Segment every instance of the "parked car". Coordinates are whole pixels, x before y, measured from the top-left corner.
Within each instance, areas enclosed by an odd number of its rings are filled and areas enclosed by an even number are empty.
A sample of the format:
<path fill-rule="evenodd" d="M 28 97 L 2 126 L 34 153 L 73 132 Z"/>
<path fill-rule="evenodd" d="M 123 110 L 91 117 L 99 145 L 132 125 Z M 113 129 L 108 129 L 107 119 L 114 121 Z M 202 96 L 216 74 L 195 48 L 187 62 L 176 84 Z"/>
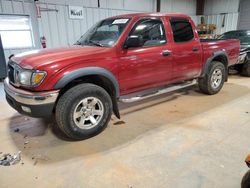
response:
<path fill-rule="evenodd" d="M 240 56 L 236 65 L 234 65 L 234 68 L 239 71 L 241 75 L 245 76 L 250 77 L 250 30 L 236 30 L 234 31 L 230 31 L 223 34 L 218 38 L 221 39 L 225 40 L 230 39 L 236 39 L 240 40 L 241 47 Z"/>
<path fill-rule="evenodd" d="M 241 184 L 241 188 L 249 188 L 250 186 L 250 170 L 248 170 L 243 177 Z M 249 168 L 250 168 L 250 156 L 249 154 L 245 160 L 246 163 Z"/>
<path fill-rule="evenodd" d="M 44 117 L 54 115 L 58 126 L 68 137 L 75 139 L 84 139 L 97 134 L 105 128 L 110 120 L 112 112 L 120 119 L 118 101 L 125 102 L 135 102 L 153 96 L 193 85 L 198 81 L 199 88 L 203 93 L 211 95 L 218 93 L 227 79 L 227 72 L 228 66 L 235 64 L 239 55 L 240 45 L 239 40 L 200 41 L 194 24 L 189 16 L 182 14 L 151 14 L 141 13 L 117 16 L 105 19 L 99 22 L 78 40 L 75 46 L 55 49 L 37 50 L 16 55 L 9 60 L 8 67 L 8 78 L 5 79 L 4 86 L 8 103 L 20 113 L 34 117 Z"/>

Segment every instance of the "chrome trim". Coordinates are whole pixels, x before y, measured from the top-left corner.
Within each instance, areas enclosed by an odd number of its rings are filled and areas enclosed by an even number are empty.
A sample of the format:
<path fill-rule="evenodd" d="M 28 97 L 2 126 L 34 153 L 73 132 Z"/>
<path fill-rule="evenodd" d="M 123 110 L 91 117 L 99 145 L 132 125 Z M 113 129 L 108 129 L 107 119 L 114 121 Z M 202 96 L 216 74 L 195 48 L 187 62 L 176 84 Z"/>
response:
<path fill-rule="evenodd" d="M 4 89 L 6 93 L 7 94 L 13 98 L 18 102 L 28 105 L 39 105 L 53 103 L 56 101 L 59 94 L 59 90 L 50 91 L 44 92 L 33 92 L 27 91 L 20 89 L 16 88 L 9 83 L 9 79 L 7 77 L 4 81 Z"/>
<path fill-rule="evenodd" d="M 197 82 L 194 78 L 194 80 L 185 82 L 181 84 L 178 84 L 164 88 L 160 90 L 157 90 L 153 93 L 151 93 L 147 95 L 139 95 L 129 98 L 120 98 L 119 101 L 125 103 L 130 103 L 139 101 L 152 97 L 167 93 L 177 90 L 192 86 L 198 83 Z"/>

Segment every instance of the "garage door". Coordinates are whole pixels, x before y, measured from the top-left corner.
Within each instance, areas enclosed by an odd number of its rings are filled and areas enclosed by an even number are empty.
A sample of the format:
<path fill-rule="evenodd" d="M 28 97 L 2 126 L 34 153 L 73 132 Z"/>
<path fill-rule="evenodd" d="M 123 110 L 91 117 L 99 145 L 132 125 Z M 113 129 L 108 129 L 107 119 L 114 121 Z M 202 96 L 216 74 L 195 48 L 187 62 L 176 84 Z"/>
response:
<path fill-rule="evenodd" d="M 238 29 L 250 30 L 250 0 L 241 0 L 240 7 L 240 12 L 239 16 Z"/>

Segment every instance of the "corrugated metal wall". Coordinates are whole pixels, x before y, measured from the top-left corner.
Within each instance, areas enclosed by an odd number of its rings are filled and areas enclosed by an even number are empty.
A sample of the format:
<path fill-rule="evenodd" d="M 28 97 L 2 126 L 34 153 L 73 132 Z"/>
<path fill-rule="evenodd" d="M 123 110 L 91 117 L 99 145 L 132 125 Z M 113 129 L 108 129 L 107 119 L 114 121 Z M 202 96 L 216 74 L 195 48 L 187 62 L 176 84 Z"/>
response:
<path fill-rule="evenodd" d="M 190 15 L 195 15 L 196 13 L 196 0 L 162 0 L 161 3 L 161 11 L 164 12 L 177 12 L 184 13 Z"/>
<path fill-rule="evenodd" d="M 204 20 L 206 24 L 214 24 L 218 27 L 217 28 L 214 34 L 218 34 L 218 35 L 228 31 L 235 30 L 237 29 L 238 18 L 239 14 L 237 13 L 226 13 L 228 14 L 223 14 L 207 15 L 205 16 L 205 20 Z M 197 24 L 201 23 L 201 16 L 197 16 L 196 18 L 196 22 Z M 224 20 L 224 16 L 225 16 L 225 20 Z M 223 24 L 223 19 L 224 21 L 224 23 Z"/>
<path fill-rule="evenodd" d="M 234 13 L 238 12 L 239 4 L 240 0 L 205 0 L 204 13 L 206 15 L 214 15 L 222 13 Z"/>
<path fill-rule="evenodd" d="M 41 36 L 45 36 L 47 40 L 47 48 L 53 47 L 57 47 L 67 45 L 71 45 L 75 43 L 77 39 L 79 39 L 81 35 L 85 33 L 91 26 L 100 20 L 110 16 L 131 13 L 136 11 L 127 10 L 113 9 L 106 8 L 84 7 L 84 19 L 77 20 L 69 19 L 68 12 L 68 5 L 57 4 L 47 3 L 40 3 L 41 8 L 45 9 L 43 8 L 58 10 L 58 12 L 54 11 L 50 11 L 42 12 L 40 20 L 38 19 Z"/>
<path fill-rule="evenodd" d="M 240 13 L 239 18 L 238 29 L 246 30 L 250 30 L 250 18 L 249 20 L 250 16 L 250 1 L 248 0 L 241 0 L 240 5 Z"/>
<path fill-rule="evenodd" d="M 238 14 L 239 4 L 240 0 L 205 0 L 204 14 L 207 15 L 205 19 L 205 22 L 209 24 L 215 24 L 217 25 L 216 34 L 221 34 L 227 31 L 234 30 L 236 30 L 238 21 L 239 13 Z M 224 17 L 223 13 L 225 13 L 225 23 L 223 27 L 223 17 Z"/>
<path fill-rule="evenodd" d="M 155 3 L 156 5 L 156 0 L 99 0 L 100 4 L 100 8 L 119 9 L 138 11 L 144 11 L 151 12 L 155 10 L 156 8 Z M 65 5 L 80 6 L 97 8 L 98 6 L 98 0 L 52 0 L 54 1 L 48 0 L 39 0 L 39 2 L 45 3 L 49 3 Z M 165 1 L 171 1 L 169 0 L 162 0 Z"/>
<path fill-rule="evenodd" d="M 238 13 L 227 13 L 229 14 L 221 15 L 210 15 L 206 17 L 206 22 L 208 23 L 212 23 L 217 25 L 216 34 L 221 34 L 228 31 L 232 30 L 236 30 L 237 28 L 238 17 Z M 225 22 L 223 26 L 223 21 L 225 15 Z"/>

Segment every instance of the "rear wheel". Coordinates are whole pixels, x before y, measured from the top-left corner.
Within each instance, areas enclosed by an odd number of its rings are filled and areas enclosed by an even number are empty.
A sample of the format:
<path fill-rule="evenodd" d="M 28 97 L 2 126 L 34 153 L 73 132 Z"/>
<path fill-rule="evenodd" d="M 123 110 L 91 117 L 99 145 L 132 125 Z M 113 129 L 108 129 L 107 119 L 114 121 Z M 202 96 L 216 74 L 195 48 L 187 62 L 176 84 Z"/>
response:
<path fill-rule="evenodd" d="M 66 92 L 60 97 L 56 106 L 56 121 L 59 129 L 69 137 L 73 139 L 79 140 L 88 138 L 93 136 L 101 132 L 107 125 L 110 119 L 112 112 L 112 102 L 110 97 L 108 93 L 102 88 L 96 85 L 90 84 L 80 84 L 70 89 Z"/>
<path fill-rule="evenodd" d="M 247 61 L 242 65 L 240 73 L 242 76 L 250 77 L 250 61 Z"/>
<path fill-rule="evenodd" d="M 198 79 L 198 84 L 201 91 L 206 94 L 212 95 L 217 93 L 220 91 L 224 84 L 226 76 L 226 69 L 224 65 L 220 62 L 216 61 L 212 61 L 214 62 L 211 62 L 208 72 L 206 73 L 204 77 Z"/>

